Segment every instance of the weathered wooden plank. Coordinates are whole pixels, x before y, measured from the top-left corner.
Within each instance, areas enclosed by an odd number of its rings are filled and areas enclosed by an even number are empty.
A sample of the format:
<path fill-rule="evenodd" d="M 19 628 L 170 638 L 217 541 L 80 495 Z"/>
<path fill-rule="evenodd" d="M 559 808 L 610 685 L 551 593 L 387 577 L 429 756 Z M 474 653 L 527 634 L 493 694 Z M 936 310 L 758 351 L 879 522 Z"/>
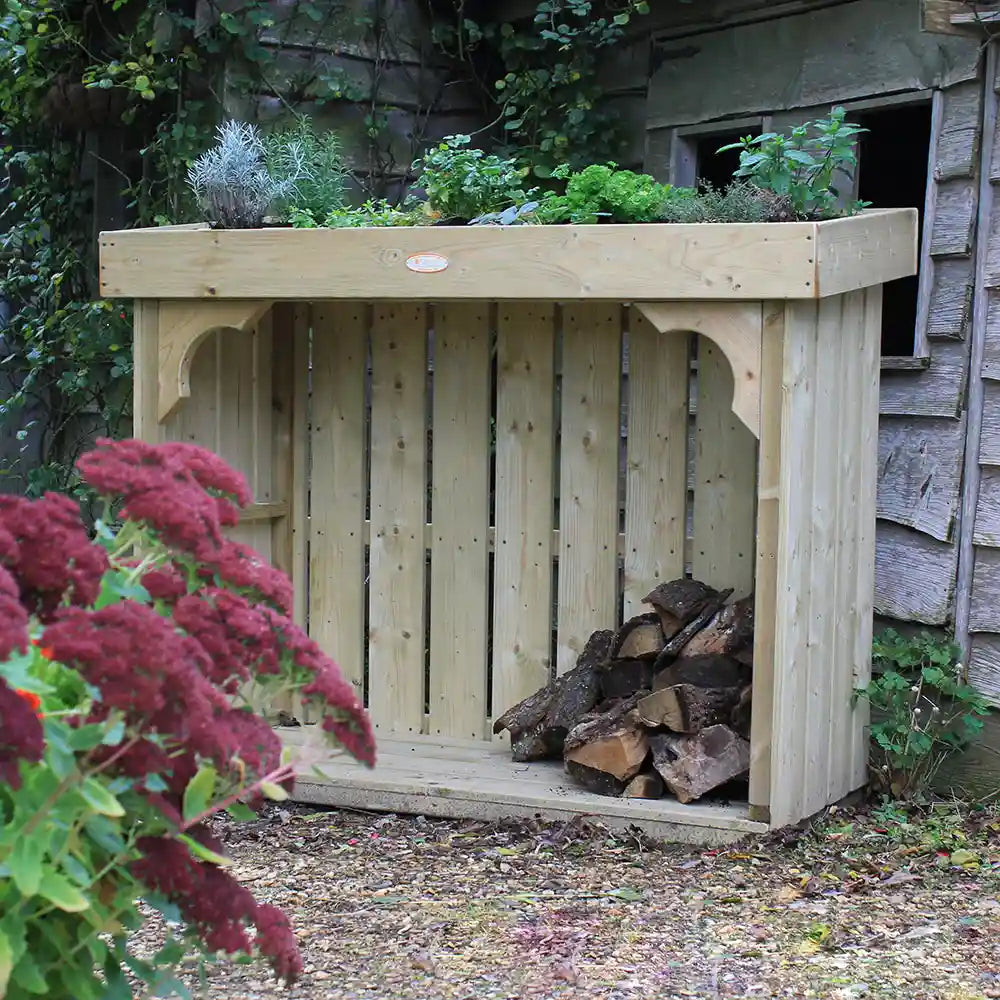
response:
<path fill-rule="evenodd" d="M 933 269 L 933 276 L 928 313 L 927 334 L 930 338 L 964 339 L 967 335 L 970 321 L 973 284 L 973 262 L 970 258 L 943 258 L 928 263 Z"/>
<path fill-rule="evenodd" d="M 976 547 L 975 554 L 969 622 L 969 630 L 975 632 L 1000 632 L 1000 550 L 988 547 Z"/>
<path fill-rule="evenodd" d="M 365 523 L 367 488 L 365 379 L 368 336 L 368 310 L 363 303 L 322 303 L 313 308 L 311 449 L 310 572 L 310 635 L 337 663 L 360 697 L 364 696 L 365 598 Z"/>
<path fill-rule="evenodd" d="M 429 708 L 431 734 L 478 738 L 485 737 L 488 700 L 487 671 L 489 578 L 488 565 L 490 450 L 490 329 L 488 304 L 456 303 L 436 306 L 434 322 L 432 517 Z"/>
<path fill-rule="evenodd" d="M 985 465 L 1000 465 L 1000 384 L 991 380 L 984 383 L 983 392 L 982 426 L 980 444 L 980 462 Z"/>
<path fill-rule="evenodd" d="M 1000 468 L 989 466 L 981 469 L 973 539 L 975 545 L 1000 548 Z"/>
<path fill-rule="evenodd" d="M 971 654 L 968 666 L 968 675 L 969 683 L 995 706 L 1000 707 L 1000 635 L 987 632 L 973 635 L 971 639 Z M 994 771 L 989 791 L 994 793 L 996 786 L 996 772 Z M 1000 762 L 994 749 L 991 762 L 995 769 Z"/>
<path fill-rule="evenodd" d="M 557 674 L 572 668 L 594 630 L 615 627 L 617 615 L 617 573 L 619 409 L 622 316 L 620 306 L 567 306 L 563 309 L 559 513 L 560 537 L 558 576 Z"/>
<path fill-rule="evenodd" d="M 975 173 L 979 155 L 983 88 L 980 80 L 974 79 L 943 90 L 944 110 L 941 134 L 937 152 L 937 177 L 939 181 L 960 177 L 972 178 Z"/>
<path fill-rule="evenodd" d="M 913 530 L 880 520 L 876 533 L 875 610 L 881 615 L 902 620 L 942 625 L 949 620 L 953 609 L 958 548 L 952 543 L 941 542 Z"/>
<path fill-rule="evenodd" d="M 956 418 L 963 406 L 969 362 L 969 342 L 940 341 L 934 344 L 931 362 L 925 370 L 918 372 L 883 372 L 880 384 L 880 414 L 885 415 L 941 417 Z"/>
<path fill-rule="evenodd" d="M 929 250 L 933 256 L 958 255 L 967 255 L 971 253 L 977 201 L 975 181 L 969 178 L 957 178 L 938 182 L 933 231 Z"/>
<path fill-rule="evenodd" d="M 423 536 L 426 509 L 425 422 L 426 336 L 424 306 L 415 304 L 378 304 L 374 310 L 371 335 L 372 373 L 371 435 L 371 522 L 369 616 L 369 710 L 376 729 L 400 733 L 420 733 L 424 718 L 424 667 L 425 555 Z"/>
<path fill-rule="evenodd" d="M 497 325 L 496 508 L 496 535 L 494 577 L 492 712 L 495 716 L 544 685 L 550 677 L 551 629 L 554 432 L 552 402 L 554 387 L 554 319 L 552 307 L 534 304 L 502 304 L 498 309 Z"/>
<path fill-rule="evenodd" d="M 698 408 L 696 418 L 696 436 L 693 561 L 692 570 L 694 577 L 720 589 L 733 587 L 738 597 L 751 593 L 753 586 L 757 458 L 755 437 L 732 411 L 734 376 L 723 352 L 703 335 L 698 343 Z"/>
<path fill-rule="evenodd" d="M 878 517 L 914 528 L 942 541 L 951 540 L 958 509 L 964 451 L 965 419 L 956 420 L 883 417 L 879 424 Z"/>
<path fill-rule="evenodd" d="M 986 313 L 983 352 L 982 378 L 1000 382 L 1000 292 L 990 289 L 985 292 Z"/>
<path fill-rule="evenodd" d="M 628 391 L 625 491 L 624 618 L 629 618 L 642 612 L 641 599 L 658 584 L 684 575 L 685 514 L 688 482 L 687 442 L 689 421 L 688 410 L 689 336 L 685 334 L 661 335 L 634 307 L 630 314 L 629 338 L 630 368 Z"/>
<path fill-rule="evenodd" d="M 979 40 L 921 33 L 915 8 L 892 0 L 867 0 L 863 2 L 838 4 L 776 21 L 766 20 L 724 30 L 713 30 L 660 44 L 653 59 L 656 67 L 649 84 L 650 128 L 662 128 L 757 111 L 766 112 L 831 104 L 876 95 L 923 89 L 976 78 L 979 64 Z M 731 67 L 743 82 L 735 89 L 719 67 Z M 790 57 L 775 58 L 776 45 Z"/>

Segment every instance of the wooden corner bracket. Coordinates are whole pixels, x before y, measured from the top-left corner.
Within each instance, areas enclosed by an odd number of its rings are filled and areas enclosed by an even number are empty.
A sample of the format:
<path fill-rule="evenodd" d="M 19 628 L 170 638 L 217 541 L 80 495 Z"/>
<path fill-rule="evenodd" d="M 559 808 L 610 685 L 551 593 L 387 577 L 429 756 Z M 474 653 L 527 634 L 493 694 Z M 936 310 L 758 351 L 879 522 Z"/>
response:
<path fill-rule="evenodd" d="M 758 440 L 760 436 L 760 387 L 763 317 L 761 304 L 749 302 L 682 302 L 635 303 L 635 307 L 660 333 L 679 332 L 693 332 L 703 335 L 714 343 L 727 359 L 733 375 L 734 386 L 732 411 Z"/>
<path fill-rule="evenodd" d="M 267 300 L 223 300 L 210 302 L 162 301 L 158 302 L 158 419 L 161 423 L 174 413 L 182 399 L 191 397 L 190 377 L 192 361 L 200 344 L 209 333 L 219 329 L 233 329 L 243 332 L 254 326 L 273 304 Z"/>

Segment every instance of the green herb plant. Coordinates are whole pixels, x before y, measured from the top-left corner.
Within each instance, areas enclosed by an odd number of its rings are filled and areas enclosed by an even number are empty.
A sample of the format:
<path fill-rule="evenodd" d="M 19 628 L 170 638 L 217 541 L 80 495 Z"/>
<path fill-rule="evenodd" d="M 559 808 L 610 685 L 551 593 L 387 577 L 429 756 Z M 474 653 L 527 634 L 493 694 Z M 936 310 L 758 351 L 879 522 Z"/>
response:
<path fill-rule="evenodd" d="M 426 191 L 428 211 L 434 219 L 469 221 L 486 213 L 497 212 L 532 199 L 534 191 L 525 189 L 524 179 L 527 171 L 513 159 L 485 153 L 482 149 L 471 148 L 469 135 L 453 135 L 446 138 L 418 162 L 418 184 Z"/>
<path fill-rule="evenodd" d="M 293 190 L 282 199 L 278 199 L 281 216 L 297 227 L 307 227 L 318 224 L 346 206 L 348 172 L 344 163 L 342 143 L 337 133 L 331 130 L 317 132 L 311 118 L 299 115 L 294 126 L 272 132 L 265 139 L 265 160 L 271 178 L 294 178 Z"/>
<path fill-rule="evenodd" d="M 854 201 L 845 208 L 840 207 L 840 192 L 834 183 L 838 173 L 849 180 L 856 165 L 856 137 L 867 129 L 847 122 L 845 108 L 835 107 L 829 116 L 794 127 L 788 136 L 775 132 L 768 132 L 721 147 L 719 151 L 740 149 L 740 164 L 735 176 L 749 179 L 758 186 L 790 199 L 792 210 L 797 217 L 820 219 L 853 213 L 867 206 L 866 202 Z"/>
<path fill-rule="evenodd" d="M 958 646 L 954 642 L 937 638 L 925 632 L 907 639 L 893 629 L 887 629 L 873 642 L 874 675 L 870 683 L 856 692 L 856 697 L 866 700 L 872 708 L 871 740 L 871 770 L 874 786 L 900 799 L 911 798 L 927 790 L 944 759 L 968 744 L 983 727 L 982 719 L 989 711 L 988 703 L 964 679 Z"/>
<path fill-rule="evenodd" d="M 548 197 L 541 202 L 539 217 L 546 222 L 567 222 L 579 224 L 592 224 L 604 219 L 611 222 L 624 223 L 656 222 L 661 218 L 665 204 L 671 196 L 682 197 L 682 191 L 657 182 L 652 176 L 618 168 L 613 163 L 608 165 L 592 164 L 577 172 L 571 172 L 565 167 L 556 170 L 554 176 L 566 181 L 565 194 Z"/>

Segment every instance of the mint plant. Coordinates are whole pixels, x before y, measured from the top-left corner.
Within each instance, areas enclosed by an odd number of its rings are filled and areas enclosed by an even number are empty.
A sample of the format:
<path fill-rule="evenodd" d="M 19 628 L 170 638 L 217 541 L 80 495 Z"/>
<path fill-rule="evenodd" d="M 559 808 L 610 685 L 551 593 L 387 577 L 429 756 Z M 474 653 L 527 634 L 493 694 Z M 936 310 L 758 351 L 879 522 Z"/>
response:
<path fill-rule="evenodd" d="M 795 126 L 788 137 L 776 132 L 769 132 L 721 147 L 718 152 L 740 149 L 740 165 L 735 174 L 738 178 L 748 178 L 758 186 L 790 199 L 792 209 L 799 218 L 828 218 L 844 213 L 838 207 L 840 193 L 834 185 L 835 174 L 840 173 L 850 179 L 856 163 L 856 136 L 867 130 L 847 122 L 845 108 L 835 107 L 829 117 Z M 867 207 L 867 203 L 855 201 L 845 211 L 852 213 Z"/>

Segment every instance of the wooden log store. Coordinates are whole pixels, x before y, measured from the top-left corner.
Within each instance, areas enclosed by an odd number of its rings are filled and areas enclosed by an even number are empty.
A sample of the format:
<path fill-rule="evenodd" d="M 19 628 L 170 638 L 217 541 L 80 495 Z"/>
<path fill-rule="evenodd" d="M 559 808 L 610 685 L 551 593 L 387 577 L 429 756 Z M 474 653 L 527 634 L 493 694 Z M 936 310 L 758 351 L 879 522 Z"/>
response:
<path fill-rule="evenodd" d="M 655 835 L 718 844 L 808 817 L 866 782 L 866 718 L 851 693 L 869 674 L 872 619 L 881 285 L 916 269 L 916 212 L 899 208 L 830 221 L 728 225 L 632 225 L 226 231 L 200 226 L 102 233 L 101 295 L 135 299 L 135 435 L 149 441 L 183 439 L 212 448 L 247 475 L 256 499 L 235 532 L 293 576 L 297 615 L 363 695 L 378 732 L 380 760 L 372 772 L 331 756 L 299 780 L 298 795 L 309 802 L 460 817 L 589 815 L 612 826 L 638 825 Z M 739 600 L 754 595 L 748 770 L 742 792 L 690 801 L 598 795 L 574 782 L 558 760 L 519 764 L 493 720 L 576 666 L 593 634 L 641 614 L 650 591 L 686 574 Z M 309 742 L 311 728 L 308 724 L 282 731 L 291 743 Z"/>

